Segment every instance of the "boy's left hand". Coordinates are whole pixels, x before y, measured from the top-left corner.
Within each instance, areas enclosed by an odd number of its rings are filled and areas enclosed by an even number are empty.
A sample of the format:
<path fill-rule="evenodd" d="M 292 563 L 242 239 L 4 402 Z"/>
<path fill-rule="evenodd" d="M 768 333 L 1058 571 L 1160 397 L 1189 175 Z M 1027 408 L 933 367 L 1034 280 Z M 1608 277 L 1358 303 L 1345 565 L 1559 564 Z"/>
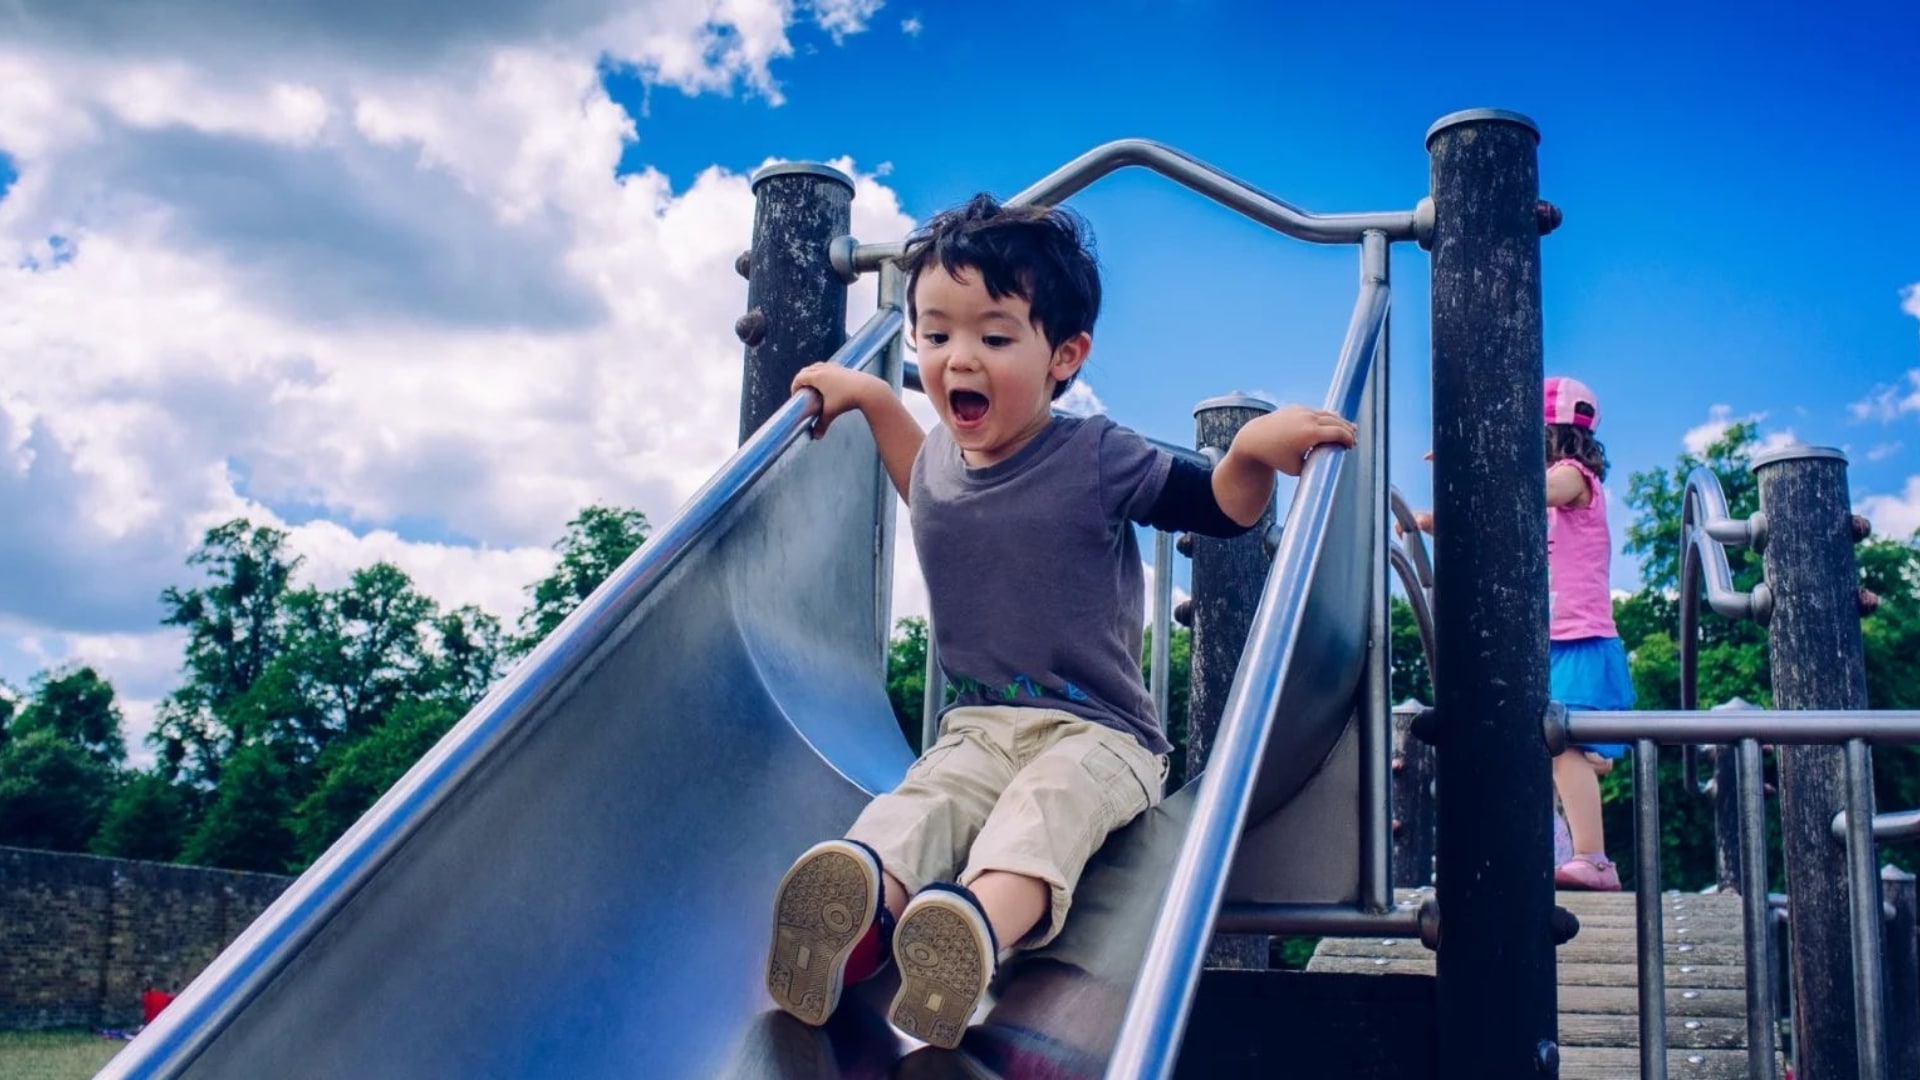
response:
<path fill-rule="evenodd" d="M 1234 437 L 1233 448 L 1270 468 L 1291 476 L 1298 476 L 1302 470 L 1307 452 L 1316 445 L 1331 444 L 1347 447 L 1355 445 L 1357 435 L 1356 426 L 1332 411 L 1312 409 L 1301 405 L 1288 405 L 1251 421 Z"/>

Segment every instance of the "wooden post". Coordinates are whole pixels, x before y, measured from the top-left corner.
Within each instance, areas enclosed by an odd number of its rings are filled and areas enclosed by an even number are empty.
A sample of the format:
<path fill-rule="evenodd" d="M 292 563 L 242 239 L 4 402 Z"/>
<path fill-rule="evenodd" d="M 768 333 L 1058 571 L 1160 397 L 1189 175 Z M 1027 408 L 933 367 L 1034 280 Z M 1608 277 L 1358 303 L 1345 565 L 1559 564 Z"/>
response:
<path fill-rule="evenodd" d="M 1190 781 L 1204 770 L 1273 558 L 1265 540 L 1273 526 L 1276 510 L 1272 503 L 1249 532 L 1229 540 L 1192 535 L 1191 662 L 1186 778 Z M 1270 402 L 1240 393 L 1201 401 L 1195 408 L 1197 446 L 1223 455 L 1242 426 L 1275 408 Z M 1265 935 L 1216 934 L 1207 959 L 1208 967 L 1260 970 L 1268 968 L 1268 939 Z"/>
<path fill-rule="evenodd" d="M 1768 626 L 1774 702 L 1781 709 L 1863 709 L 1867 707 L 1845 455 L 1838 450 L 1797 445 L 1757 456 L 1753 465 L 1767 522 L 1763 558 L 1765 579 L 1774 599 Z M 1836 746 L 1786 746 L 1778 753 L 1791 937 L 1796 1080 L 1856 1080 L 1863 1075 L 1856 1037 L 1855 975 L 1852 954 L 1848 850 L 1832 833 L 1833 819 L 1847 807 L 1846 751 Z"/>
<path fill-rule="evenodd" d="M 1548 685 L 1545 467 L 1538 130 L 1526 117 L 1493 109 L 1445 116 L 1428 133 L 1432 195 L 1432 398 L 1435 508 L 1435 685 L 1439 768 L 1438 900 L 1444 923 L 1437 959 L 1440 1075 L 1478 1080 L 1538 1080 L 1558 1071 L 1553 884 L 1546 854 L 1551 844 L 1552 769 L 1543 731 Z"/>
<path fill-rule="evenodd" d="M 1412 698 L 1393 708 L 1392 806 L 1393 834 L 1392 863 L 1394 888 L 1423 888 L 1433 883 L 1436 815 L 1435 784 L 1435 757 L 1433 748 L 1410 732 L 1413 719 L 1427 706 Z"/>
<path fill-rule="evenodd" d="M 1893 909 L 1893 918 L 1886 923 L 1884 942 L 1888 1061 L 1887 1076 L 1897 1078 L 1920 1077 L 1920 938 L 1916 938 L 1916 876 L 1888 865 L 1881 870 L 1882 887 L 1886 901 Z"/>
<path fill-rule="evenodd" d="M 846 341 L 846 284 L 832 268 L 828 251 L 833 240 L 849 233 L 853 184 L 845 175 L 823 164 L 792 162 L 768 166 L 754 175 L 755 216 L 752 243 L 743 268 L 749 283 L 747 313 L 736 322 L 736 333 L 746 347 L 741 399 L 739 439 L 742 443 L 789 399 L 792 378 L 805 365 L 826 359 Z"/>

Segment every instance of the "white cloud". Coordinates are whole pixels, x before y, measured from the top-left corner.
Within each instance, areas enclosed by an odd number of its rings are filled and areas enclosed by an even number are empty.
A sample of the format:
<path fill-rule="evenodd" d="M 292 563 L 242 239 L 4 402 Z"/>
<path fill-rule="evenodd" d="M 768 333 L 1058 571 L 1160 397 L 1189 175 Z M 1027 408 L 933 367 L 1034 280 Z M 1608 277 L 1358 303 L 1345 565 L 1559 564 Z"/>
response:
<path fill-rule="evenodd" d="M 918 16 L 913 16 L 902 20 L 900 24 L 900 31 L 908 37 L 918 37 L 924 31 L 924 24 Z"/>
<path fill-rule="evenodd" d="M 1074 416 L 1089 416 L 1106 412 L 1106 408 L 1089 383 L 1083 378 L 1075 381 L 1054 403 L 1054 408 Z"/>
<path fill-rule="evenodd" d="M 1906 372 L 1904 384 L 1896 383 L 1876 387 L 1867 398 L 1852 404 L 1849 409 L 1855 419 L 1890 422 L 1905 414 L 1920 413 L 1920 367 Z M 1913 306 L 1910 296 L 1909 307 Z"/>
<path fill-rule="evenodd" d="M 1900 539 L 1911 538 L 1920 526 L 1920 476 L 1910 476 L 1900 494 L 1868 495 L 1858 500 L 1854 512 L 1869 518 L 1878 534 Z"/>
<path fill-rule="evenodd" d="M 1868 450 L 1865 455 L 1867 460 L 1871 462 L 1878 462 L 1891 457 L 1902 449 L 1904 444 L 1899 439 L 1891 442 L 1877 444 Z"/>
<path fill-rule="evenodd" d="M 591 501 L 639 507 L 660 525 L 734 447 L 741 348 L 730 332 L 746 292 L 731 263 L 750 237 L 753 202 L 745 176 L 717 168 L 673 179 L 651 168 L 614 176 L 638 130 L 600 84 L 603 66 L 627 67 L 658 86 L 779 99 L 772 65 L 795 50 L 788 34 L 802 17 L 836 38 L 862 30 L 880 5 L 872 0 L 770 0 L 426 4 L 413 0 L 263 6 L 184 0 L 166 10 L 19 0 L 0 8 L 0 144 L 20 173 L 0 213 L 0 543 L 0 657 L 93 661 L 144 711 L 176 681 L 179 638 L 157 632 L 160 589 L 192 580 L 182 561 L 208 526 L 237 516 L 284 523 L 314 582 L 329 586 L 378 558 L 397 563 L 442 604 L 477 603 L 511 622 L 567 520 Z M 898 236 L 911 227 L 893 192 L 843 159 L 856 178 L 855 235 Z M 856 319 L 873 307 L 868 286 L 850 304 Z"/>
<path fill-rule="evenodd" d="M 1739 423 L 1759 424 L 1768 417 L 1768 412 L 1756 412 L 1737 417 L 1733 415 L 1731 407 L 1725 403 L 1710 406 L 1707 420 L 1687 430 L 1682 437 L 1682 443 L 1687 452 L 1695 456 L 1703 455 L 1711 445 L 1723 437 L 1730 428 Z M 1760 433 L 1755 452 L 1763 452 L 1796 444 L 1800 441 L 1791 428 Z"/>

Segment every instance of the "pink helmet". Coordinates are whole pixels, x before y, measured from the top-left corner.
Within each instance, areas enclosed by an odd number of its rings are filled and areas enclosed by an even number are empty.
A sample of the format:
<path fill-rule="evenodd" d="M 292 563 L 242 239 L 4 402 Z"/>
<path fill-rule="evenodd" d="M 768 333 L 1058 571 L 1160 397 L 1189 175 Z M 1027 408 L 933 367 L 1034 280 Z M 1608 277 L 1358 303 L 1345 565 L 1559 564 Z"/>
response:
<path fill-rule="evenodd" d="M 1597 398 L 1585 384 L 1573 378 L 1562 376 L 1553 376 L 1546 379 L 1544 384 L 1545 422 L 1551 424 L 1569 424 L 1589 429 L 1597 428 L 1600 418 Z M 1584 412 L 1580 409 L 1581 405 L 1587 406 Z"/>

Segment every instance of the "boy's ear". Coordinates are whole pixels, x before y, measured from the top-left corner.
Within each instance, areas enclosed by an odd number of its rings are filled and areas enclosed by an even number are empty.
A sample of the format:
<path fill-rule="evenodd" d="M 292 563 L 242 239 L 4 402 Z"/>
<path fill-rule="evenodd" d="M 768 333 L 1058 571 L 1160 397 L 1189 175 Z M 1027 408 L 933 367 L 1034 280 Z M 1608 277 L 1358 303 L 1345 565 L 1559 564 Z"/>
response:
<path fill-rule="evenodd" d="M 1063 382 L 1075 375 L 1084 364 L 1091 349 L 1091 335 L 1083 330 L 1054 349 L 1048 374 L 1055 383 Z"/>

